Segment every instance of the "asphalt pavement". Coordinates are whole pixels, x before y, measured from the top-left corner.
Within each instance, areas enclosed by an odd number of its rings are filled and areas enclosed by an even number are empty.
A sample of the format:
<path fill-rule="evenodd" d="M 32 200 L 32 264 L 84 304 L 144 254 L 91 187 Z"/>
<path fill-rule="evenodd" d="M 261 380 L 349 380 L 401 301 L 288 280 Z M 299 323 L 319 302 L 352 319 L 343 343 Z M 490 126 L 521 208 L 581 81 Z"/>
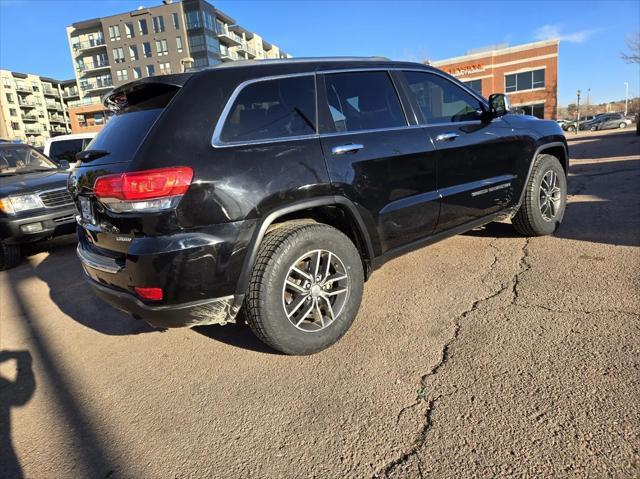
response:
<path fill-rule="evenodd" d="M 516 234 L 509 224 L 492 224 L 395 259 L 376 272 L 366 285 L 361 311 L 347 335 L 331 349 L 311 357 L 286 357 L 263 346 L 243 325 L 157 331 L 98 301 L 84 282 L 73 238 L 61 238 L 33 248 L 19 267 L 0 274 L 0 476 L 41 478 L 280 477 L 582 477 L 640 477 L 640 139 L 631 130 L 570 136 L 570 196 L 564 223 L 554 236 L 527 239 Z"/>

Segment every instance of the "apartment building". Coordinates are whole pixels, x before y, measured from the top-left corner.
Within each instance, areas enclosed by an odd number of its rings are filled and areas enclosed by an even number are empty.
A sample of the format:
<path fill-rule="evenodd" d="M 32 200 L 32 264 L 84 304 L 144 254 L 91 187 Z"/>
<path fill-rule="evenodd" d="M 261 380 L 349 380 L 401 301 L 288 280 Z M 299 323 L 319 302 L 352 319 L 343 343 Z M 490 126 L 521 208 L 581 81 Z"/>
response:
<path fill-rule="evenodd" d="M 36 75 L 16 72 L 0 69 L 0 138 L 10 140 L 16 140 L 39 147 L 43 146 L 45 141 L 51 137 L 71 132 L 66 102 L 69 97 L 64 95 L 68 90 L 69 83 L 75 85 L 75 81 L 61 81 Z"/>
<path fill-rule="evenodd" d="M 217 9 L 205 0 L 186 0 L 180 1 L 164 0 L 162 4 L 152 7 L 140 7 L 136 10 L 110 16 L 76 22 L 66 28 L 76 79 L 79 97 L 70 103 L 70 117 L 73 132 L 97 131 L 107 122 L 110 113 L 102 107 L 101 97 L 113 88 L 143 77 L 181 72 L 185 70 L 206 68 L 221 62 L 248 59 L 286 58 L 291 57 L 279 48 L 237 24 L 235 19 Z"/>
<path fill-rule="evenodd" d="M 509 47 L 505 45 L 473 50 L 463 56 L 436 61 L 431 64 L 458 78 L 487 98 L 491 93 L 507 93 L 513 108 L 518 112 L 548 119 L 557 119 L 557 85 L 559 40 L 548 40 Z"/>

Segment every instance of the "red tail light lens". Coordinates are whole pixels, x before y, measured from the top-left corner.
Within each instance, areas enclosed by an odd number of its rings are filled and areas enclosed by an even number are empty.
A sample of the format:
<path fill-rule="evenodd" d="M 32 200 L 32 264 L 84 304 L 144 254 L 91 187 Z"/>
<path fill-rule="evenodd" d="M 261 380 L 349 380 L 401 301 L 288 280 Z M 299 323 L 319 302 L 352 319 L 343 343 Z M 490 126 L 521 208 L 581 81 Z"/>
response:
<path fill-rule="evenodd" d="M 157 169 L 103 176 L 96 179 L 94 186 L 94 193 L 97 198 L 109 198 L 126 201 L 135 201 L 162 198 L 183 195 L 189 189 L 193 176 L 193 170 L 189 167 L 173 167 Z"/>
<path fill-rule="evenodd" d="M 135 291 L 139 298 L 145 300 L 159 301 L 163 299 L 163 289 L 156 287 L 134 287 Z"/>

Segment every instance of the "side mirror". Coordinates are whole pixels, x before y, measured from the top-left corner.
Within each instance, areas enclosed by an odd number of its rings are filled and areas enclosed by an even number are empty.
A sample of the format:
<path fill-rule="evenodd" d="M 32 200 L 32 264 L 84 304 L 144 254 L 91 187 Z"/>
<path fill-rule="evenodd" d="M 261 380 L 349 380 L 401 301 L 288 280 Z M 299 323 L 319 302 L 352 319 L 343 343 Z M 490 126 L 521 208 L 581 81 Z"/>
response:
<path fill-rule="evenodd" d="M 68 161 L 66 160 L 60 160 L 59 159 L 58 164 L 59 169 L 66 170 L 68 170 L 70 166 Z"/>
<path fill-rule="evenodd" d="M 500 93 L 496 93 L 489 96 L 490 113 L 493 117 L 497 117 L 502 116 L 510 112 L 511 109 L 510 104 L 508 97 L 504 94 Z"/>

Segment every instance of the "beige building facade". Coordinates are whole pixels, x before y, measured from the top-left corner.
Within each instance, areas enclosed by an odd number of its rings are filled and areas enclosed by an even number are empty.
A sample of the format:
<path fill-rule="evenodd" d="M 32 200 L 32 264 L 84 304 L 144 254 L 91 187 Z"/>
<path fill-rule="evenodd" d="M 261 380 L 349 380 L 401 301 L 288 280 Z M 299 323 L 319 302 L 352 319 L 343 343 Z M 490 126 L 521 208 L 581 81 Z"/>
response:
<path fill-rule="evenodd" d="M 64 81 L 1 69 L 0 74 L 0 138 L 11 141 L 20 141 L 40 148 L 48 138 L 71 132 L 67 103 L 70 97 L 69 92 L 73 89 L 75 82 Z"/>

